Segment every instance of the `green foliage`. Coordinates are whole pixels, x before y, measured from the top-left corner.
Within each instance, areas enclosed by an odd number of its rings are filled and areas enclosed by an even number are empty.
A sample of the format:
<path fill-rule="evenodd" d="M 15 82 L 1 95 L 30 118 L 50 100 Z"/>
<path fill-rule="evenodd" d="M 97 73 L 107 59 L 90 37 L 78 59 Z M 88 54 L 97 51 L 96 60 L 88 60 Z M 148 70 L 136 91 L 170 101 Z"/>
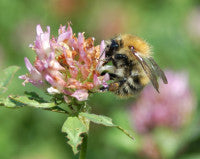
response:
<path fill-rule="evenodd" d="M 24 66 L 23 57 L 27 56 L 32 60 L 34 57 L 27 45 L 34 39 L 35 34 L 34 32 L 36 24 L 40 23 L 43 27 L 47 25 L 52 26 L 52 34 L 57 35 L 57 25 L 64 24 L 69 20 L 73 23 L 74 32 L 82 31 L 86 32 L 86 36 L 95 36 L 97 44 L 100 40 L 110 38 L 116 33 L 130 33 L 138 35 L 144 38 L 152 45 L 155 59 L 162 68 L 182 70 L 189 72 L 191 88 L 195 91 L 198 102 L 200 102 L 200 92 L 199 71 L 200 65 L 199 60 L 200 56 L 199 52 L 200 48 L 198 34 L 190 35 L 190 31 L 188 27 L 191 19 L 191 14 L 195 13 L 200 4 L 198 0 L 166 0 L 162 1 L 156 0 L 149 0 L 135 1 L 131 0 L 125 1 L 93 1 L 85 0 L 83 5 L 71 2 L 74 0 L 65 1 L 66 3 L 61 6 L 56 2 L 61 2 L 61 0 L 51 1 L 26 1 L 24 0 L 14 1 L 0 0 L 0 13 L 7 16 L 0 16 L 0 26 L 1 30 L 0 43 L 0 67 L 4 67 L 10 65 L 18 65 L 23 66 L 21 74 L 25 73 Z M 0 158 L 4 159 L 17 158 L 44 158 L 53 159 L 57 158 L 62 159 L 74 159 L 70 148 L 63 144 L 63 139 L 57 131 L 59 121 L 64 119 L 66 114 L 60 115 L 56 113 L 43 112 L 39 113 L 31 109 L 27 111 L 22 109 L 15 111 L 8 109 L 0 109 L 0 148 Z M 93 126 L 91 132 L 95 132 L 94 142 L 89 143 L 90 150 L 87 155 L 88 159 L 94 159 L 111 158 L 120 159 L 124 158 L 129 159 L 135 158 L 140 159 L 140 156 L 133 156 L 139 153 L 138 148 L 135 150 L 134 146 L 138 147 L 142 145 L 137 137 L 138 134 L 134 134 L 135 142 L 132 141 L 116 129 L 103 129 Z M 126 101 L 122 102 L 112 95 L 106 93 L 97 96 L 92 104 L 94 112 L 100 112 L 112 117 L 112 119 L 125 128 L 130 129 L 125 125 L 129 122 L 122 123 L 123 119 L 130 122 L 130 117 L 126 110 L 129 103 Z M 187 145 L 175 159 L 196 159 L 200 158 L 199 145 L 200 147 L 199 128 L 199 119 L 197 124 L 195 123 L 194 128 L 188 128 L 189 133 L 184 138 L 187 140 L 180 146 Z M 24 88 L 21 85 L 21 81 L 16 79 L 11 89 L 23 92 Z M 104 15 L 112 15 L 117 16 L 117 26 L 114 20 L 109 20 L 110 16 Z M 168 140 L 168 136 L 165 136 L 165 140 L 159 136 L 160 141 L 164 144 Z M 42 126 L 51 122 L 52 124 L 48 128 L 48 132 Z M 120 111 L 120 117 L 113 118 L 112 114 Z M 7 87 L 0 87 L 0 92 L 5 91 Z M 44 134 L 50 138 L 47 140 L 43 140 Z M 0 74 L 0 82 L 5 75 Z M 196 111 L 198 115 L 200 111 L 199 107 Z M 121 16 L 124 21 L 119 21 Z M 64 8 L 70 5 L 70 9 Z M 27 88 L 33 88 L 29 84 Z M 6 94 L 0 93 L 0 97 Z M 191 31 L 195 34 L 195 29 Z M 32 131 L 35 135 L 30 135 Z M 194 133 L 189 132 L 196 130 Z M 6 99 L 10 102 L 9 98 Z M 108 133 L 109 135 L 105 138 Z"/>
<path fill-rule="evenodd" d="M 86 123 L 85 125 L 84 123 L 81 119 L 75 116 L 73 117 L 68 117 L 64 124 L 62 128 L 62 132 L 67 133 L 67 138 L 69 139 L 68 144 L 71 146 L 74 153 L 75 154 L 79 153 L 78 152 L 78 147 L 82 142 L 83 137 L 81 137 L 81 134 L 89 132 L 88 131 Z"/>
<path fill-rule="evenodd" d="M 105 116 L 93 114 L 85 113 L 81 112 L 83 113 L 80 113 L 80 115 L 97 124 L 101 124 L 105 126 L 115 127 L 117 125 L 114 125 L 111 118 Z"/>
<path fill-rule="evenodd" d="M 113 124 L 112 119 L 108 117 L 100 115 L 85 113 L 81 112 L 83 113 L 80 113 L 80 116 L 82 116 L 86 118 L 92 122 L 96 124 L 101 124 L 105 126 L 111 127 L 115 127 L 122 131 L 122 132 L 132 139 L 134 139 L 134 138 L 128 131 L 117 125 Z"/>
<path fill-rule="evenodd" d="M 9 108 L 13 108 L 28 107 L 39 108 L 45 110 L 61 113 L 65 113 L 67 114 L 69 113 L 65 110 L 56 105 L 54 102 L 47 102 L 40 97 L 34 92 L 30 92 L 32 93 L 29 93 L 29 97 L 27 96 L 16 96 L 10 95 L 10 96 L 6 98 L 0 99 L 0 106 L 3 106 Z M 30 96 L 31 95 L 33 96 Z"/>
<path fill-rule="evenodd" d="M 114 124 L 113 123 L 111 118 L 105 116 L 93 114 L 88 113 L 84 112 L 80 112 L 78 116 L 72 116 L 68 117 L 64 124 L 62 128 L 62 132 L 67 133 L 67 138 L 69 139 L 68 144 L 71 146 L 74 153 L 75 154 L 77 154 L 79 152 L 78 147 L 81 143 L 82 144 L 83 137 L 81 135 L 85 133 L 88 133 L 89 129 L 89 123 L 92 122 L 96 124 L 99 124 L 110 127 L 115 127 L 122 131 L 123 132 L 129 137 L 133 139 L 133 136 L 125 130 L 119 126 Z"/>
<path fill-rule="evenodd" d="M 54 107 L 55 107 L 55 103 L 48 103 L 38 102 L 37 100 L 31 99 L 26 96 L 9 96 L 5 101 L 4 106 L 12 108 L 17 107 L 27 106 L 32 107 L 39 108 L 48 109 Z"/>
<path fill-rule="evenodd" d="M 78 116 L 74 116 L 74 113 L 69 114 L 68 112 L 60 107 L 54 102 L 48 102 L 38 95 L 37 93 L 33 92 L 25 92 L 25 96 L 21 96 L 11 95 L 6 98 L 1 98 L 0 101 L 0 106 L 3 106 L 9 108 L 13 108 L 30 107 L 39 108 L 45 110 L 53 111 L 68 114 L 69 116 L 64 123 L 62 128 L 62 132 L 66 133 L 69 140 L 68 143 L 72 148 L 72 149 L 75 155 L 79 152 L 78 147 L 82 143 L 83 139 L 82 135 L 85 133 L 88 133 L 89 129 L 89 125 L 90 121 L 96 124 L 99 124 L 110 127 L 115 127 L 122 131 L 123 132 L 128 136 L 133 139 L 133 137 L 125 130 L 119 126 L 114 124 L 113 123 L 111 118 L 105 116 L 93 114 L 91 114 L 84 112 L 80 112 L 84 110 L 79 108 L 75 114 Z M 3 91 L 2 92 L 6 90 L 8 85 L 14 74 L 18 69 L 18 67 L 14 66 L 15 67 L 10 67 L 4 70 L 5 75 L 0 84 L 1 87 Z M 79 105 L 86 107 L 85 103 L 79 103 Z"/>
<path fill-rule="evenodd" d="M 1 76 L 0 81 L 0 95 L 3 93 L 5 93 L 10 82 L 13 78 L 14 74 L 19 70 L 19 67 L 17 66 L 11 66 L 7 68 L 3 70 L 4 71 L 0 73 L 0 78 Z"/>

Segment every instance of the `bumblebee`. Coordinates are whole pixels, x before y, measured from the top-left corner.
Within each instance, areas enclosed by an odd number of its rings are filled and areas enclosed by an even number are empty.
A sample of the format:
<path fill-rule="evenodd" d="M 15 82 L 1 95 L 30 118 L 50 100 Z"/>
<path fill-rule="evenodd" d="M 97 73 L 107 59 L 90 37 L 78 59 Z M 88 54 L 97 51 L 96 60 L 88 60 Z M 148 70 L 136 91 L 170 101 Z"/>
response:
<path fill-rule="evenodd" d="M 149 44 L 140 38 L 129 34 L 122 34 L 124 35 L 119 35 L 109 40 L 105 41 L 106 45 L 105 49 L 103 53 L 105 54 L 105 59 L 102 66 L 99 70 L 103 76 L 107 72 L 110 76 L 111 82 L 108 87 L 101 88 L 102 91 L 107 90 L 111 91 L 118 95 L 123 96 L 132 96 L 137 95 L 150 81 L 155 88 L 159 93 L 159 85 L 157 80 L 159 76 L 166 85 L 168 83 L 167 79 L 164 73 L 152 57 L 151 46 L 150 48 Z"/>

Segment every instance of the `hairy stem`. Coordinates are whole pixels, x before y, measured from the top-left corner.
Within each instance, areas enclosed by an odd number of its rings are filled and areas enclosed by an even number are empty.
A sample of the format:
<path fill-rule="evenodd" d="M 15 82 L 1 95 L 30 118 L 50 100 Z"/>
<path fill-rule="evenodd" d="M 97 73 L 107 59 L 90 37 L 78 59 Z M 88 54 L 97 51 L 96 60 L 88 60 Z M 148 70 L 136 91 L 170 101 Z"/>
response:
<path fill-rule="evenodd" d="M 79 159 L 86 159 L 87 146 L 88 134 L 84 134 L 83 139 L 83 141 L 81 147 Z"/>

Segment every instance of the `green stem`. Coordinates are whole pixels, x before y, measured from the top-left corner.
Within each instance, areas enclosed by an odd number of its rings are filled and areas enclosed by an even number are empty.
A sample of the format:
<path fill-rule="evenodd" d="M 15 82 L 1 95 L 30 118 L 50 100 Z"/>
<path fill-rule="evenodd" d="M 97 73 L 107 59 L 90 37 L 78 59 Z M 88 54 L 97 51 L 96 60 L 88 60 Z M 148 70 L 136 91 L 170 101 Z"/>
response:
<path fill-rule="evenodd" d="M 86 159 L 87 145 L 88 134 L 84 134 L 83 139 L 83 141 L 81 147 L 79 159 Z"/>

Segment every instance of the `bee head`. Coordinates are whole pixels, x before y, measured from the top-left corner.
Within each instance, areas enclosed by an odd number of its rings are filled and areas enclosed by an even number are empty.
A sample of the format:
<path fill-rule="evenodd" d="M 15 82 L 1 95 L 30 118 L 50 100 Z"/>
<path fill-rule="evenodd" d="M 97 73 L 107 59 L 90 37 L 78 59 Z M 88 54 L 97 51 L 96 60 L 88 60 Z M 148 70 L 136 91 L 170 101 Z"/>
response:
<path fill-rule="evenodd" d="M 111 57 L 114 53 L 116 51 L 119 49 L 120 45 L 119 41 L 116 39 L 112 39 L 108 41 L 106 41 L 106 52 L 105 50 L 106 54 L 106 57 Z"/>

